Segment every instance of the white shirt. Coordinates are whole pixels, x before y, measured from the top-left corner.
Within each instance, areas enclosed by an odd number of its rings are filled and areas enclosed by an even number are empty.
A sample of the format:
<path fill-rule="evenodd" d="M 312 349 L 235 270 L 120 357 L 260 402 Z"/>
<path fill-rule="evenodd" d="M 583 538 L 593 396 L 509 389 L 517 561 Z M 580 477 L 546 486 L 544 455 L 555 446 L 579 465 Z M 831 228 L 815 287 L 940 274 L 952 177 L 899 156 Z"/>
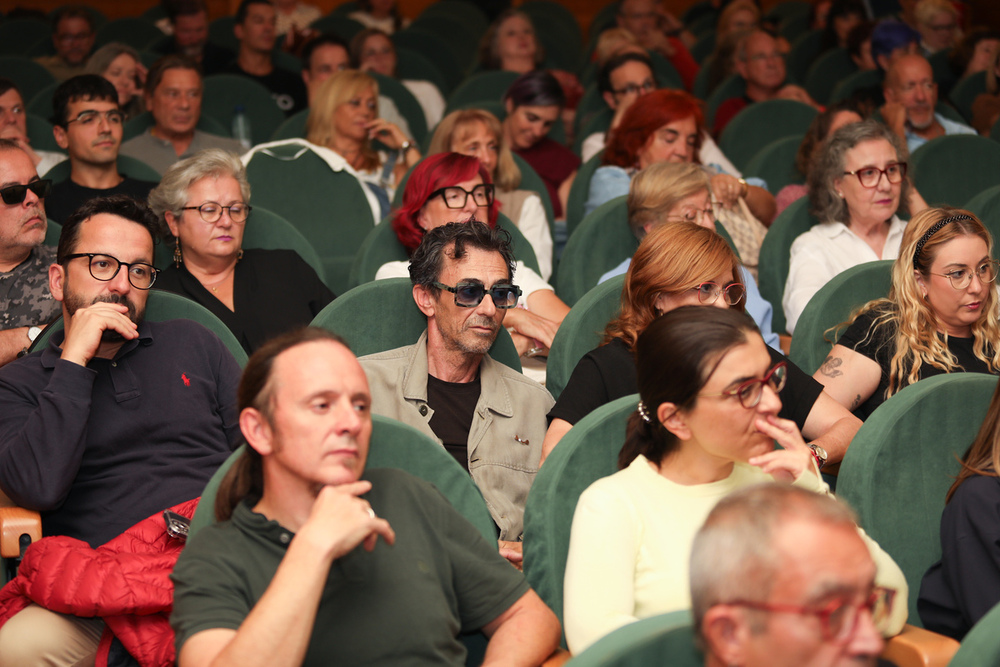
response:
<path fill-rule="evenodd" d="M 844 270 L 866 262 L 897 258 L 906 223 L 894 215 L 891 219 L 890 229 L 880 258 L 868 243 L 840 222 L 819 224 L 795 239 L 790 250 L 790 265 L 782 302 L 786 318 L 786 326 L 789 333 L 794 333 L 794 327 L 810 299 L 830 280 Z"/>

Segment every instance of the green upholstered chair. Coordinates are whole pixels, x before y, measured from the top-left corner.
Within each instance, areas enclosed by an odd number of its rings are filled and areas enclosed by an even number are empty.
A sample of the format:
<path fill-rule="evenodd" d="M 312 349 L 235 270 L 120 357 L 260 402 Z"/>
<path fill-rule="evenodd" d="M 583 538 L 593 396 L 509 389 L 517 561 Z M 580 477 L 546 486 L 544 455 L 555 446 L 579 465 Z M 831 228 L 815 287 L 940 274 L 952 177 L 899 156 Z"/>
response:
<path fill-rule="evenodd" d="M 363 24 L 344 15 L 332 14 L 314 20 L 310 27 L 320 33 L 331 33 L 339 37 L 349 43 L 352 38 L 359 32 L 365 28 Z"/>
<path fill-rule="evenodd" d="M 402 47 L 423 54 L 440 73 L 443 78 L 444 87 L 439 90 L 446 98 L 464 78 L 468 63 L 457 61 L 450 50 L 441 48 L 441 38 L 435 34 L 419 28 L 410 27 L 404 30 L 395 32 L 391 37 L 397 48 Z"/>
<path fill-rule="evenodd" d="M 1000 241 L 1000 185 L 995 185 L 984 190 L 973 197 L 964 204 L 964 208 L 976 214 L 990 232 L 994 240 L 994 258 L 1000 253 L 998 245 Z"/>
<path fill-rule="evenodd" d="M 586 353 L 599 346 L 606 326 L 620 311 L 620 297 L 625 279 L 625 274 L 611 278 L 594 287 L 575 303 L 559 327 L 550 350 L 546 367 L 546 387 L 556 400 L 567 384 L 578 362 Z"/>
<path fill-rule="evenodd" d="M 942 204 L 960 206 L 980 192 L 1000 182 L 1000 144 L 978 135 L 948 135 L 931 140 L 914 151 L 909 161 L 914 184 L 931 207 Z"/>
<path fill-rule="evenodd" d="M 350 286 L 353 287 L 373 281 L 378 270 L 383 264 L 393 261 L 407 261 L 409 258 L 405 249 L 399 241 L 391 227 L 391 218 L 387 218 L 370 230 L 357 252 L 350 269 Z M 509 219 L 501 213 L 498 217 L 497 225 L 510 233 L 515 257 L 537 273 L 538 269 L 538 262 L 530 243 Z"/>
<path fill-rule="evenodd" d="M 155 124 L 151 112 L 144 112 L 127 121 L 123 129 L 123 142 L 140 135 Z M 199 119 L 196 128 L 200 131 L 225 137 L 230 137 L 231 133 L 230 129 L 214 118 L 206 114 L 202 114 Z"/>
<path fill-rule="evenodd" d="M 454 16 L 440 13 L 417 17 L 409 27 L 433 34 L 437 36 L 442 47 L 448 50 L 459 63 L 470 63 L 476 59 L 480 35 L 475 33 L 458 18 Z"/>
<path fill-rule="evenodd" d="M 766 18 L 776 21 L 780 24 L 789 19 L 802 16 L 808 16 L 810 12 L 810 4 L 799 0 L 788 0 L 777 4 L 765 13 Z"/>
<path fill-rule="evenodd" d="M 574 132 L 578 139 L 583 124 L 591 119 L 595 116 L 608 108 L 595 80 L 587 85 L 581 98 L 577 106 L 573 126 Z"/>
<path fill-rule="evenodd" d="M 22 100 L 26 103 L 42 90 L 55 82 L 55 78 L 47 69 L 30 58 L 20 55 L 5 55 L 0 57 L 0 70 L 6 78 L 11 79 L 16 85 L 22 96 Z M 49 117 L 52 112 L 50 108 L 45 116 Z"/>
<path fill-rule="evenodd" d="M 730 98 L 743 96 L 746 88 L 746 83 L 738 74 L 731 74 L 722 81 L 708 96 L 705 102 L 706 108 L 705 123 L 708 130 L 713 132 L 715 125 L 715 115 L 718 108 L 723 102 Z"/>
<path fill-rule="evenodd" d="M 779 25 L 779 34 L 791 43 L 793 43 L 800 36 L 810 30 L 810 22 L 808 14 L 806 15 L 797 15 L 784 18 Z"/>
<path fill-rule="evenodd" d="M 489 18 L 477 5 L 461 0 L 442 0 L 429 4 L 419 16 L 441 14 L 455 17 L 461 20 L 469 30 L 479 35 L 483 34 L 489 26 Z"/>
<path fill-rule="evenodd" d="M 335 332 L 345 338 L 356 356 L 360 357 L 405 346 L 414 344 L 427 326 L 426 318 L 413 301 L 412 286 L 408 278 L 394 278 L 365 283 L 341 295 L 327 306 L 313 319 L 312 324 Z M 508 332 L 502 327 L 490 350 L 491 357 L 519 372 L 522 370 L 518 353 Z"/>
<path fill-rule="evenodd" d="M 169 292 L 154 289 L 150 290 L 146 306 L 145 319 L 154 322 L 176 319 L 187 319 L 195 321 L 209 329 L 222 341 L 241 367 L 245 366 L 248 358 L 240 343 L 222 321 L 201 305 L 183 296 Z M 56 332 L 65 329 L 61 314 L 53 323 L 46 327 L 31 345 L 30 350 L 35 351 L 47 345 L 49 338 Z"/>
<path fill-rule="evenodd" d="M 268 141 L 276 129 L 285 119 L 285 114 L 278 107 L 270 93 L 265 87 L 253 80 L 243 76 L 230 74 L 216 74 L 205 78 L 202 105 L 202 114 L 211 116 L 225 127 L 231 127 L 237 106 L 243 105 L 245 115 L 249 121 L 252 144 L 258 144 Z"/>
<path fill-rule="evenodd" d="M 792 82 L 804 83 L 809 67 L 817 60 L 821 53 L 823 37 L 821 29 L 805 31 L 792 41 L 792 47 L 786 59 L 788 80 Z"/>
<path fill-rule="evenodd" d="M 781 304 L 790 264 L 790 252 L 791 246 L 796 237 L 810 229 L 813 225 L 819 223 L 808 212 L 808 198 L 801 198 L 790 205 L 773 221 L 764 238 L 759 254 L 758 283 L 762 296 L 773 305 L 772 330 L 781 333 L 785 331 L 786 323 L 784 312 Z"/>
<path fill-rule="evenodd" d="M 392 99 L 400 113 L 406 120 L 413 138 L 417 144 L 421 144 L 426 140 L 428 132 L 428 124 L 421 105 L 409 90 L 399 80 L 376 73 L 368 73 L 375 78 L 379 87 L 379 93 Z"/>
<path fill-rule="evenodd" d="M 535 27 L 537 36 L 546 55 L 546 67 L 576 72 L 580 65 L 583 34 L 575 14 L 563 4 L 547 0 L 530 0 L 517 7 L 530 16 Z"/>
<path fill-rule="evenodd" d="M 600 276 L 633 255 L 639 243 L 628 224 L 627 196 L 623 195 L 606 202 L 586 216 L 569 238 L 561 257 L 556 277 L 556 290 L 561 299 L 571 307 L 585 294 L 596 285 Z"/>
<path fill-rule="evenodd" d="M 563 586 L 572 520 L 579 495 L 595 481 L 618 471 L 617 458 L 625 438 L 627 417 L 635 410 L 639 399 L 637 393 L 616 400 L 597 409 L 582 419 L 568 431 L 540 468 L 527 499 L 524 520 L 524 573 L 532 587 L 562 622 L 563 612 Z"/>
<path fill-rule="evenodd" d="M 242 244 L 244 248 L 285 249 L 295 250 L 300 257 L 313 269 L 324 283 L 326 283 L 326 271 L 322 261 L 312 244 L 302 233 L 283 217 L 261 206 L 253 206 L 248 223 L 245 228 Z"/>
<path fill-rule="evenodd" d="M 29 113 L 37 115 L 50 121 L 53 114 L 53 101 L 54 93 L 60 84 L 59 82 L 53 82 L 36 93 L 30 100 L 25 99 L 26 106 L 25 110 Z"/>
<path fill-rule="evenodd" d="M 593 175 L 600 166 L 603 158 L 604 151 L 602 150 L 580 166 L 570 188 L 565 215 L 568 236 L 571 236 L 584 217 L 585 205 L 589 195 L 590 183 Z"/>
<path fill-rule="evenodd" d="M 982 617 L 964 637 L 958 650 L 948 664 L 948 667 L 980 667 L 984 665 L 995 665 L 1000 664 L 1000 603 Z"/>
<path fill-rule="evenodd" d="M 716 36 L 714 30 L 695 35 L 697 40 L 691 48 L 690 52 L 693 58 L 703 67 L 707 66 L 716 46 Z M 704 83 L 701 89 L 704 90 Z"/>
<path fill-rule="evenodd" d="M 832 104 L 849 98 L 857 91 L 861 89 L 877 87 L 881 90 L 882 76 L 877 70 L 862 70 L 849 75 L 836 83 L 829 97 L 829 103 Z"/>
<path fill-rule="evenodd" d="M 573 148 L 573 152 L 578 155 L 582 156 L 583 145 L 587 138 L 593 134 L 599 132 L 607 134 L 613 119 L 614 113 L 610 108 L 606 107 L 604 109 L 593 114 L 582 122 L 574 140 Z"/>
<path fill-rule="evenodd" d="M 309 109 L 304 109 L 285 119 L 275 130 L 270 139 L 273 141 L 277 141 L 294 138 L 305 138 L 307 131 L 306 127 L 309 114 Z"/>
<path fill-rule="evenodd" d="M 684 90 L 684 85 L 679 73 L 669 60 L 661 54 L 655 51 L 646 52 L 653 66 L 654 75 L 658 83 L 661 88 L 671 88 L 680 90 Z"/>
<path fill-rule="evenodd" d="M 67 153 L 55 141 L 53 135 L 51 122 L 44 117 L 38 116 L 31 113 L 25 114 L 27 133 L 33 148 L 49 151 Z M 0 68 L 0 72 L 4 71 Z"/>
<path fill-rule="evenodd" d="M 668 665 L 672 667 L 702 667 L 705 659 L 696 646 L 694 630 L 690 611 L 682 610 L 642 619 L 624 626 L 605 636 L 572 659 L 572 667 L 645 667 L 649 665 Z"/>
<path fill-rule="evenodd" d="M 108 22 L 97 30 L 94 46 L 98 48 L 112 42 L 124 43 L 140 51 L 163 39 L 164 33 L 153 23 L 139 17 L 123 17 Z"/>
<path fill-rule="evenodd" d="M 804 81 L 805 89 L 814 100 L 821 104 L 827 104 L 834 88 L 838 82 L 855 73 L 859 70 L 844 47 L 835 47 L 820 55 L 809 68 Z"/>
<path fill-rule="evenodd" d="M 440 91 L 447 90 L 447 85 L 445 79 L 438 68 L 425 56 L 419 52 L 401 45 L 396 45 L 397 59 L 396 78 L 401 81 L 410 80 L 429 81 Z M 428 130 L 434 129 L 429 127 Z"/>
<path fill-rule="evenodd" d="M 832 328 L 847 321 L 853 312 L 869 301 L 887 296 L 891 283 L 891 268 L 894 260 L 882 260 L 862 264 L 843 271 L 832 279 L 815 294 L 804 309 L 798 321 L 792 341 L 789 358 L 806 373 L 813 374 L 818 370 L 843 330 L 827 332 Z"/>
<path fill-rule="evenodd" d="M 986 81 L 985 72 L 976 72 L 957 81 L 951 90 L 949 98 L 963 118 L 966 124 L 970 123 L 972 118 L 972 103 L 978 95 L 986 92 Z"/>
<path fill-rule="evenodd" d="M 719 148 L 741 172 L 758 151 L 773 141 L 788 136 L 803 136 L 817 114 L 815 108 L 794 100 L 777 99 L 756 103 L 748 106 L 738 113 L 726 126 L 719 139 Z"/>
<path fill-rule="evenodd" d="M 48 219 L 47 222 L 46 234 L 43 241 L 43 245 L 49 246 L 55 248 L 58 246 L 58 242 L 62 231 L 62 226 L 53 220 Z"/>
<path fill-rule="evenodd" d="M 51 45 L 51 24 L 47 21 L 31 18 L 4 20 L 0 27 L 0 54 L 14 56 L 22 56 L 31 52 L 34 47 L 41 44 Z"/>
<path fill-rule="evenodd" d="M 709 53 L 700 64 L 701 66 L 694 80 L 692 91 L 693 95 L 699 99 L 706 100 L 714 89 L 710 87 L 710 72 L 713 66 L 714 55 Z M 700 37 L 696 46 L 709 35 Z M 711 35 L 713 46 L 714 44 L 714 35 Z"/>
<path fill-rule="evenodd" d="M 229 49 L 235 53 L 239 51 L 240 44 L 236 38 L 233 29 L 235 22 L 235 15 L 226 15 L 215 19 L 210 22 L 208 40 L 217 45 Z"/>
<path fill-rule="evenodd" d="M 959 460 L 976 436 L 997 383 L 996 376 L 974 373 L 954 373 L 927 378 L 905 388 L 877 408 L 854 437 L 840 468 L 836 493 L 857 512 L 860 526 L 900 565 L 909 586 L 909 624 L 921 625 L 916 606 L 921 579 L 928 568 L 940 558 L 939 524 L 946 493 L 960 467 Z"/>
<path fill-rule="evenodd" d="M 155 169 L 138 159 L 124 155 L 119 155 L 117 159 L 117 165 L 119 173 L 132 178 L 157 183 L 161 181 L 161 175 Z M 60 182 L 70 178 L 71 166 L 68 159 L 53 166 L 44 176 L 56 182 Z"/>
<path fill-rule="evenodd" d="M 353 174 L 332 171 L 325 161 L 303 145 L 287 145 L 256 152 L 247 165 L 247 175 L 253 191 L 252 203 L 266 208 L 280 215 L 293 224 L 312 244 L 324 263 L 328 283 L 338 295 L 349 290 L 349 271 L 355 255 L 374 224 L 373 213 L 361 183 Z"/>
<path fill-rule="evenodd" d="M 801 184 L 805 183 L 805 177 L 796 169 L 795 161 L 803 136 L 793 135 L 772 141 L 760 149 L 746 165 L 742 170 L 744 176 L 751 176 L 764 179 L 770 192 L 775 195 L 785 186 L 791 184 Z"/>
<path fill-rule="evenodd" d="M 518 77 L 518 73 L 496 70 L 498 71 L 486 71 L 475 74 L 463 81 L 448 97 L 445 114 L 458 109 L 474 106 L 481 101 L 500 101 L 508 88 Z"/>

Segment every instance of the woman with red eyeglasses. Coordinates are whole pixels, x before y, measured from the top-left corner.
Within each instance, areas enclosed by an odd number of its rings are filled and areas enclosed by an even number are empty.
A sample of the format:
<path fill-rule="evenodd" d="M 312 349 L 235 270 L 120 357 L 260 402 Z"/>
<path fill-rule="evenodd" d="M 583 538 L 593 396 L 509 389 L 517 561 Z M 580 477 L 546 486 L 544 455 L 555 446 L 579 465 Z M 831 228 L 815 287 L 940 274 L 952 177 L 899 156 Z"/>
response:
<path fill-rule="evenodd" d="M 639 335 L 635 348 L 640 401 L 629 419 L 626 438 L 618 459 L 619 472 L 597 481 L 581 494 L 574 514 L 564 585 L 564 625 L 568 646 L 574 655 L 615 629 L 638 619 L 690 607 L 689 560 L 694 535 L 717 502 L 736 489 L 771 480 L 789 482 L 820 493 L 830 493 L 820 476 L 816 461 L 794 422 L 780 417 L 782 391 L 788 382 L 788 362 L 776 361 L 750 318 L 736 309 L 679 306 L 656 320 Z M 895 598 L 906 601 L 906 579 L 893 560 L 862 532 L 877 568 L 876 585 L 896 591 Z M 888 636 L 901 630 L 908 610 L 900 603 L 879 630 Z"/>

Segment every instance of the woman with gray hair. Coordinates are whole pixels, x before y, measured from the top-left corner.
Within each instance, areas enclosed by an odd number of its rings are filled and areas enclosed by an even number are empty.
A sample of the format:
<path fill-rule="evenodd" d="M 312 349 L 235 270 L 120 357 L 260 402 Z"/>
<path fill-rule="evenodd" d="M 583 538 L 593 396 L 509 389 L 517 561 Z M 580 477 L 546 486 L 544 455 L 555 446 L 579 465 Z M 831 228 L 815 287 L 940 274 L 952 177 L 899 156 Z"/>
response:
<path fill-rule="evenodd" d="M 249 354 L 269 338 L 298 326 L 307 325 L 335 296 L 314 271 L 295 251 L 284 249 L 242 249 L 243 235 L 251 210 L 249 205 L 250 189 L 244 166 L 236 155 L 220 149 L 207 149 L 176 163 L 165 173 L 161 182 L 149 195 L 149 205 L 165 226 L 164 239 L 174 243 L 173 265 L 157 273 L 157 288 L 181 294 L 203 305 L 224 322 Z"/>
<path fill-rule="evenodd" d="M 790 251 L 790 265 L 783 300 L 788 332 L 793 333 L 798 319 L 808 302 L 819 289 L 840 272 L 862 263 L 897 257 L 905 223 L 896 215 L 904 201 L 912 214 L 927 206 L 914 192 L 907 176 L 908 152 L 904 143 L 885 126 L 872 119 L 842 127 L 833 134 L 814 158 L 808 176 L 810 211 L 821 223 L 795 239 Z"/>
<path fill-rule="evenodd" d="M 113 42 L 101 47 L 92 54 L 86 65 L 85 73 L 100 75 L 112 83 L 117 90 L 119 107 L 128 120 L 145 111 L 142 99 L 142 92 L 147 71 L 135 49 L 123 43 Z"/>

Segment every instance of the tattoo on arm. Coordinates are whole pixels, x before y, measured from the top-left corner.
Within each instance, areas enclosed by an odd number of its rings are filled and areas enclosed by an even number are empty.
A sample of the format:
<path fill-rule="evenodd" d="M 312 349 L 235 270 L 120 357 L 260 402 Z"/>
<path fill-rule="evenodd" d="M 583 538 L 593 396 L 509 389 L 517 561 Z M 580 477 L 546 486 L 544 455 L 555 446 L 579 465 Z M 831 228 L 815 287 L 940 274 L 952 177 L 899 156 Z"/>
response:
<path fill-rule="evenodd" d="M 819 370 L 825 376 L 833 378 L 842 376 L 843 372 L 838 368 L 842 365 L 843 360 L 837 357 L 830 355 L 824 361 Z"/>
<path fill-rule="evenodd" d="M 861 403 L 862 402 L 860 393 L 858 394 L 852 403 L 850 407 L 850 411 L 854 411 Z"/>

